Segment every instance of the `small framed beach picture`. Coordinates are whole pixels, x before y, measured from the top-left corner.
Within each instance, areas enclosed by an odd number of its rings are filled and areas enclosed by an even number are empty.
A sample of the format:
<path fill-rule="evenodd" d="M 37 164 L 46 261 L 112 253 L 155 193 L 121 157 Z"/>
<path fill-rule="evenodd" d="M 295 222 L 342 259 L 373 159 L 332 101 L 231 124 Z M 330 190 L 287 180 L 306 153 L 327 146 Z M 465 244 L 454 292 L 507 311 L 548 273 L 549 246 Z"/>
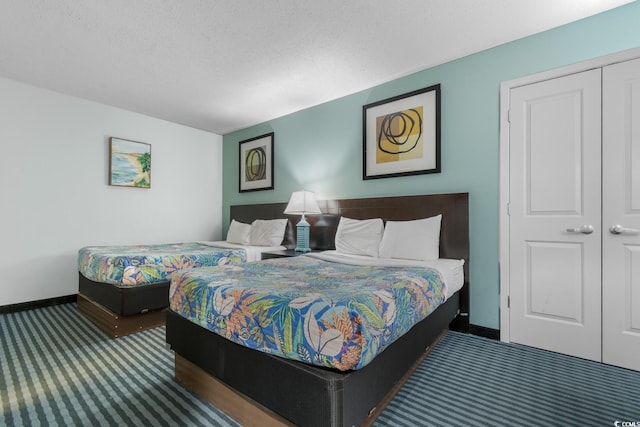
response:
<path fill-rule="evenodd" d="M 109 185 L 142 188 L 151 188 L 151 146 L 150 144 L 111 137 L 109 141 Z"/>

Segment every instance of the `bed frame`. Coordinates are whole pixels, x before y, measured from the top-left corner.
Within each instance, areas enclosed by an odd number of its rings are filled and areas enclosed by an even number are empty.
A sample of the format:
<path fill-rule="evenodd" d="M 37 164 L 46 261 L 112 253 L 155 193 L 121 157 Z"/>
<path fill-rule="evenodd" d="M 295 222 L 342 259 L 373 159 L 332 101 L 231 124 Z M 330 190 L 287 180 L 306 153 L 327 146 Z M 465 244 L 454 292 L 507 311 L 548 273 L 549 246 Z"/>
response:
<path fill-rule="evenodd" d="M 166 309 L 168 305 L 168 298 L 170 282 L 163 282 L 127 288 L 93 281 L 79 273 L 79 289 L 77 299 L 78 310 L 112 338 L 117 338 L 148 329 L 164 325 Z"/>
<path fill-rule="evenodd" d="M 111 338 L 117 338 L 155 327 L 165 325 L 166 309 L 169 304 L 169 293 L 170 281 L 166 281 L 130 287 L 126 287 L 91 280 L 79 273 L 79 281 L 77 299 L 78 311 L 97 326 Z"/>
<path fill-rule="evenodd" d="M 407 220 L 425 218 L 442 213 L 440 257 L 465 259 L 465 283 L 463 288 L 362 369 L 344 372 L 309 365 L 270 355 L 235 344 L 169 310 L 166 321 L 166 341 L 175 353 L 175 368 L 176 380 L 220 409 L 245 426 L 295 425 L 310 426 L 338 426 L 371 425 L 447 328 L 468 331 L 468 274 L 469 254 L 468 193 L 321 201 L 322 215 L 306 216 L 312 230 L 310 242 L 313 249 L 333 249 L 333 238 L 340 216 L 361 219 L 379 217 L 385 220 Z M 282 218 L 286 203 L 231 206 L 231 217 L 247 223 L 256 218 Z M 295 247 L 295 234 L 292 225 L 298 218 L 292 215 L 284 245 Z"/>
<path fill-rule="evenodd" d="M 105 286 L 105 283 L 96 282 L 88 279 L 79 272 L 79 293 L 90 299 L 98 301 L 106 308 L 117 314 L 124 316 L 129 316 L 165 308 L 168 306 L 168 295 L 170 283 L 168 281 L 130 287 L 122 287 L 115 285 Z"/>

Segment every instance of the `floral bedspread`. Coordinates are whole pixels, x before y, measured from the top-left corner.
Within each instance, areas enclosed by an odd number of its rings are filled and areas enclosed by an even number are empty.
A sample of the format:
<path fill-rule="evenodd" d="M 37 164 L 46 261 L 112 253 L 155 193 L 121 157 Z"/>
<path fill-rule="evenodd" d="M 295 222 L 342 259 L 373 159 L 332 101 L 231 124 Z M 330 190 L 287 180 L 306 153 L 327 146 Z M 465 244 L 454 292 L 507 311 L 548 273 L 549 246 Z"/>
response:
<path fill-rule="evenodd" d="M 140 285 L 169 281 L 171 274 L 180 269 L 207 266 L 214 266 L 228 264 L 243 264 L 246 260 L 246 252 L 242 249 L 230 249 L 214 247 L 193 242 L 187 243 L 152 245 L 98 246 L 84 247 L 78 251 L 78 268 L 84 277 L 97 282 L 108 283 L 123 287 L 132 287 Z"/>
<path fill-rule="evenodd" d="M 382 267 L 358 266 L 326 261 L 306 256 L 291 258 L 281 258 L 243 265 L 181 270 L 172 276 L 170 291 L 170 309 L 191 321 L 241 345 L 275 355 L 320 366 L 335 368 L 342 371 L 362 368 L 384 349 L 430 313 L 445 300 L 441 275 L 434 269 L 415 267 Z"/>

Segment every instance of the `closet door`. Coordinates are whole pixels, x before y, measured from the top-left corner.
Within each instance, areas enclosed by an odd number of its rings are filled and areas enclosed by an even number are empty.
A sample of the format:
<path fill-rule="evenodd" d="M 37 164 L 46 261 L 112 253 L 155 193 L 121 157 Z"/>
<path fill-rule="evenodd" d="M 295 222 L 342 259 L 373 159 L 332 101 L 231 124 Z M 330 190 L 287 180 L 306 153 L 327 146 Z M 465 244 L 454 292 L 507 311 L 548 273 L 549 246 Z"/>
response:
<path fill-rule="evenodd" d="M 594 360 L 601 361 L 601 71 L 597 69 L 511 89 L 510 94 L 509 129 L 509 251 L 510 341 Z"/>
<path fill-rule="evenodd" d="M 603 291 L 603 362 L 640 371 L 640 59 L 604 67 L 603 72 Z"/>

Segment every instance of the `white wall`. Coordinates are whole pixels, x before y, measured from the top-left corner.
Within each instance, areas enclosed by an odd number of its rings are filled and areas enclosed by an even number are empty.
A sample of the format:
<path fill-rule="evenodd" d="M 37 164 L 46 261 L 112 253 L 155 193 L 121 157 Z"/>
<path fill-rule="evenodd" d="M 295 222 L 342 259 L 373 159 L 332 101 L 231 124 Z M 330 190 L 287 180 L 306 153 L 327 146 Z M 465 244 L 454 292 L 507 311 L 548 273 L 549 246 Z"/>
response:
<path fill-rule="evenodd" d="M 81 246 L 98 245 L 162 243 L 219 239 L 221 234 L 222 208 L 222 136 L 26 85 L 0 77 L 0 306 L 68 295 L 77 293 L 77 251 Z M 151 189 L 108 186 L 108 141 L 110 136 L 150 143 L 152 148 Z"/>

